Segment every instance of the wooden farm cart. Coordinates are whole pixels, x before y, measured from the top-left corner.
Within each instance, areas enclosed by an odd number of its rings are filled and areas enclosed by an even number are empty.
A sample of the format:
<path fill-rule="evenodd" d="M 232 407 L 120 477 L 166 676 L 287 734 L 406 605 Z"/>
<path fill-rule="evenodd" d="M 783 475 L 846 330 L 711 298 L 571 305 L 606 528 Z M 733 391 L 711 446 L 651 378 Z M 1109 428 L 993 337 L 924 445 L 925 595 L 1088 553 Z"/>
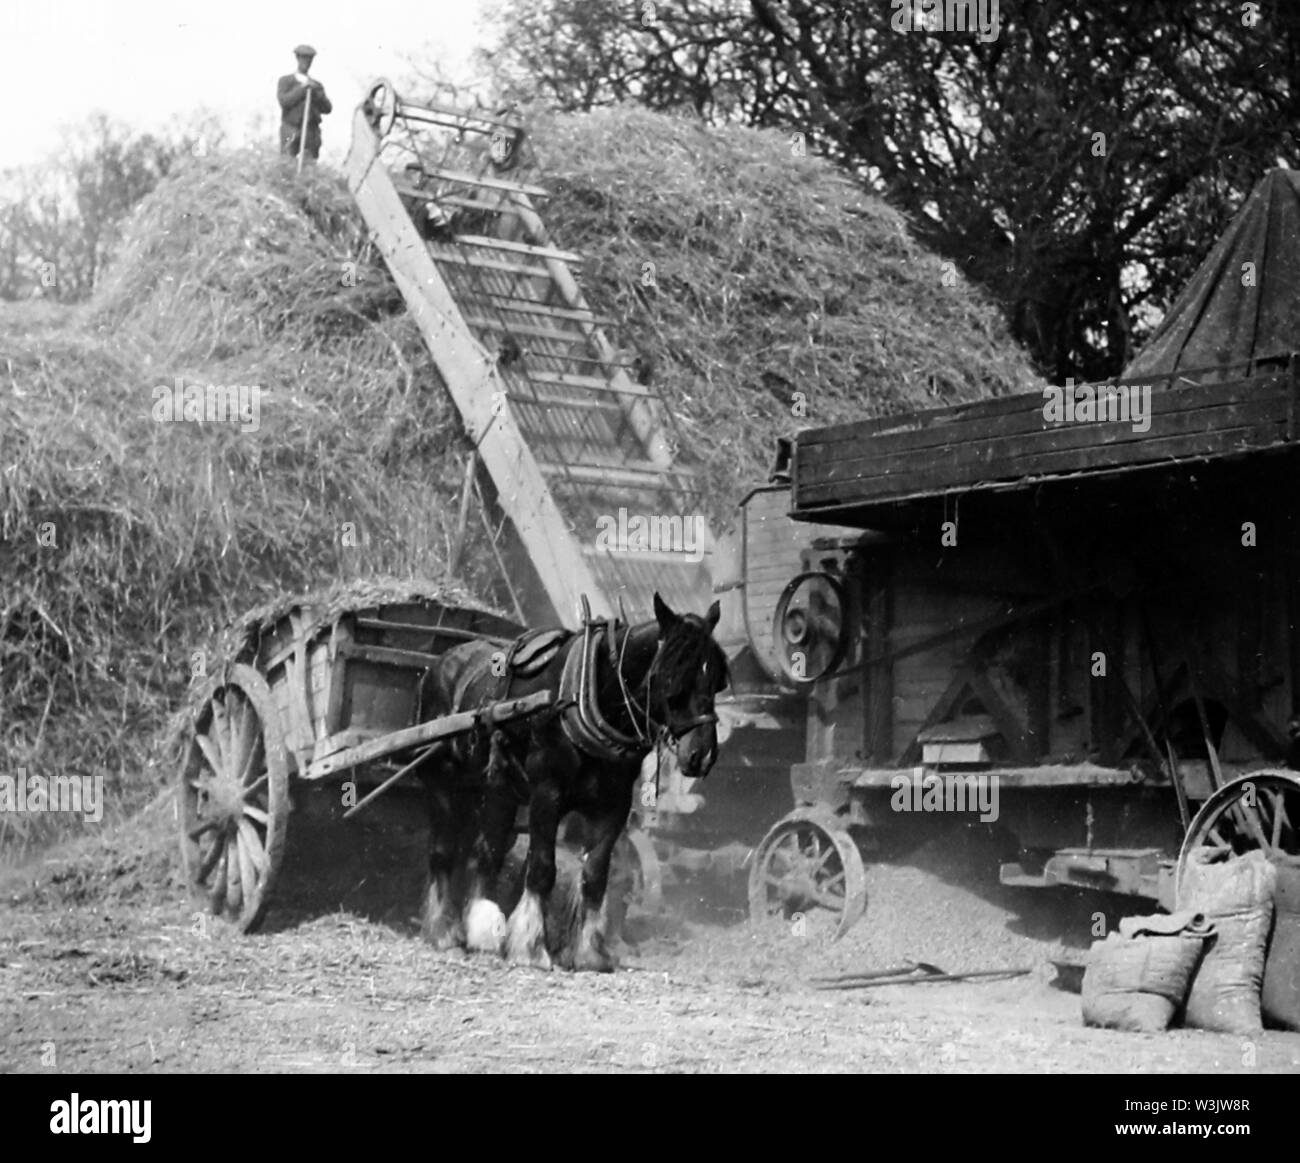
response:
<path fill-rule="evenodd" d="M 352 811 L 405 775 L 434 743 L 483 724 L 504 722 L 533 714 L 550 704 L 546 691 L 418 723 L 418 687 L 422 675 L 444 650 L 466 640 L 481 639 L 506 645 L 521 632 L 518 624 L 486 611 L 427 597 L 403 597 L 356 605 L 298 605 L 252 628 L 228 665 L 209 681 L 190 718 L 178 786 L 178 813 L 183 863 L 188 884 L 215 914 L 250 932 L 266 914 L 284 856 L 292 782 L 355 779 L 359 786 L 377 785 Z M 643 832 L 631 827 L 616 847 L 611 923 L 619 925 L 629 900 L 653 911 L 659 896 L 659 872 L 653 849 Z"/>

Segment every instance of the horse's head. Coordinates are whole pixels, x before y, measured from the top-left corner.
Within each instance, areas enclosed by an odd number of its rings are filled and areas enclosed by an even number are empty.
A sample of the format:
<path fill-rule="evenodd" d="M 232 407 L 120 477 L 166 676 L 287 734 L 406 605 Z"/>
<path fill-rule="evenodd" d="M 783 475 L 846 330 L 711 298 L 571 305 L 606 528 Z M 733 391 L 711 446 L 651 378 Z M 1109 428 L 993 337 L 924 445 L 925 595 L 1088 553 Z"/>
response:
<path fill-rule="evenodd" d="M 675 741 L 679 766 L 683 774 L 690 778 L 706 776 L 718 756 L 717 717 L 714 705 L 715 695 L 729 684 L 727 658 L 711 634 L 721 615 L 716 600 L 703 617 L 692 614 L 678 615 L 655 593 L 654 608 L 659 627 L 659 648 L 650 672 L 649 693 L 651 715 Z"/>

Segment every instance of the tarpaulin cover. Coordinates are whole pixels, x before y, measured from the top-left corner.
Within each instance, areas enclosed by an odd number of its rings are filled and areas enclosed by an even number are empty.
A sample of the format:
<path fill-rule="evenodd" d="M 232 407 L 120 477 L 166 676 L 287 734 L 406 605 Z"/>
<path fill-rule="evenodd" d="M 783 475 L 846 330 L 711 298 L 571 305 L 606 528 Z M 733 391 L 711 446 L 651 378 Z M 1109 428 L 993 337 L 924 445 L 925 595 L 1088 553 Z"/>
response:
<path fill-rule="evenodd" d="M 1141 378 L 1184 370 L 1279 357 L 1300 350 L 1300 170 L 1275 169 L 1261 180 L 1212 250 L 1181 292 L 1153 337 L 1123 372 L 1125 378 Z"/>

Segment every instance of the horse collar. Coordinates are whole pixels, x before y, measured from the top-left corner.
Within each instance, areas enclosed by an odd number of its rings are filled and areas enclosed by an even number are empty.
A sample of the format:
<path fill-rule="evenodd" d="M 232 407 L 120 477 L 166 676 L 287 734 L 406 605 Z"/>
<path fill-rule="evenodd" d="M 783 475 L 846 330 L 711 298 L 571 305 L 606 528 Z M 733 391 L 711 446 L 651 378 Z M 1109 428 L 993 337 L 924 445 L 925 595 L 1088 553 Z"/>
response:
<path fill-rule="evenodd" d="M 572 744 L 586 755 L 609 761 L 625 761 L 644 754 L 651 744 L 642 734 L 628 735 L 609 724 L 599 710 L 595 676 L 600 640 L 604 638 L 613 666 L 621 681 L 620 661 L 616 647 L 617 633 L 613 624 L 601 621 L 585 623 L 581 642 L 569 651 L 561 676 L 560 699 L 564 709 L 561 720 L 563 729 Z"/>

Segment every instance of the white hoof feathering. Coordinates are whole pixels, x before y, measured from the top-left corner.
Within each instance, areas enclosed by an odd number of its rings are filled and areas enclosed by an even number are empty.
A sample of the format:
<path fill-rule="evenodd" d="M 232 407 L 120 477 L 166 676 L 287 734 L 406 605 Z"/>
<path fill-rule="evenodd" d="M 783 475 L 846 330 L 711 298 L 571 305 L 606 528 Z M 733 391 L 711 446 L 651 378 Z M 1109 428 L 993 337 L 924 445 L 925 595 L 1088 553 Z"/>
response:
<path fill-rule="evenodd" d="M 452 909 L 445 878 L 436 878 L 430 882 L 426 896 L 422 921 L 423 938 L 440 950 L 451 948 L 464 941 L 464 931 L 459 918 Z"/>
<path fill-rule="evenodd" d="M 507 956 L 511 961 L 549 969 L 552 965 L 546 948 L 544 912 L 541 901 L 536 893 L 526 890 L 510 918 L 506 948 Z"/>
<path fill-rule="evenodd" d="M 507 932 L 507 924 L 503 913 L 494 902 L 484 899 L 478 899 L 471 904 L 468 911 L 466 923 L 466 944 L 471 951 L 502 954 Z"/>

